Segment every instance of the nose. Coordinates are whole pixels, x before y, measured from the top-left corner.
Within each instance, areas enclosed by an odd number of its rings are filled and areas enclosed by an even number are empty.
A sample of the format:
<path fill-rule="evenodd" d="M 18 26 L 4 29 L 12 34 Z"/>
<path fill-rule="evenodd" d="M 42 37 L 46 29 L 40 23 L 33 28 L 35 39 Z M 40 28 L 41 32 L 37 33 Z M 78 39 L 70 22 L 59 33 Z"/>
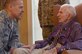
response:
<path fill-rule="evenodd" d="M 24 8 L 22 8 L 21 11 L 21 13 L 24 13 Z"/>
<path fill-rule="evenodd" d="M 25 11 L 21 11 L 20 15 L 21 13 L 21 16 L 24 12 Z"/>

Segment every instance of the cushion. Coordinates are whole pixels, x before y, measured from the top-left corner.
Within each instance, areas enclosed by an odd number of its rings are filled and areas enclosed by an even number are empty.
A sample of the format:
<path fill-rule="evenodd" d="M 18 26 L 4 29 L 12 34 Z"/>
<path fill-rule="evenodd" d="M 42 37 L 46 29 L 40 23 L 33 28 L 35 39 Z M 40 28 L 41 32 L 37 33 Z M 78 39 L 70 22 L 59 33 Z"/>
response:
<path fill-rule="evenodd" d="M 67 51 L 63 51 L 62 54 L 82 54 L 82 51 L 78 50 L 65 50 Z"/>
<path fill-rule="evenodd" d="M 76 16 L 78 21 L 78 23 L 79 21 L 82 26 L 82 4 L 78 4 L 80 5 L 75 6 L 77 14 L 77 16 Z"/>

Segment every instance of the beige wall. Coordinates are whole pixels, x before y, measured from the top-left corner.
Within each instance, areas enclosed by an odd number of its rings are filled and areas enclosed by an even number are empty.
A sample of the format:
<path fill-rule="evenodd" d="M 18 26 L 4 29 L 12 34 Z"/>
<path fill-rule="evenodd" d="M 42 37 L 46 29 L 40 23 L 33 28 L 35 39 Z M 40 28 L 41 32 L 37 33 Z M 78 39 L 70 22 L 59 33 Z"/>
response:
<path fill-rule="evenodd" d="M 32 1 L 31 3 L 32 0 L 27 0 L 27 12 L 28 24 L 28 44 L 32 44 L 33 41 L 32 37 L 33 39 L 32 34 L 32 4 L 31 6 Z"/>
<path fill-rule="evenodd" d="M 31 9 L 31 0 L 24 0 L 24 14 L 20 22 L 20 27 L 19 25 L 20 29 L 20 39 L 22 43 L 27 44 L 32 44 L 32 24 L 31 20 L 32 22 Z"/>
<path fill-rule="evenodd" d="M 27 29 L 28 31 L 27 26 L 27 0 L 24 0 L 24 14 L 21 20 L 20 21 L 20 26 L 19 24 L 20 30 L 20 36 L 21 42 L 27 44 L 28 42 L 27 38 L 29 37 L 27 37 L 28 35 Z"/>

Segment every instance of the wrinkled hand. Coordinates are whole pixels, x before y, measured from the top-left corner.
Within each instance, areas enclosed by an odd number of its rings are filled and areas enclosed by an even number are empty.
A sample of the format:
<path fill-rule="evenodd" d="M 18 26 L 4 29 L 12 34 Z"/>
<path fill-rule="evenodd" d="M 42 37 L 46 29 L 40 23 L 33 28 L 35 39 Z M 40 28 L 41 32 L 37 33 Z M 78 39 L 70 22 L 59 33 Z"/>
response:
<path fill-rule="evenodd" d="M 50 50 L 54 48 L 54 45 L 53 44 L 48 47 L 44 49 L 46 50 Z"/>
<path fill-rule="evenodd" d="M 35 46 L 36 45 L 32 45 L 30 49 L 31 51 L 34 50 Z"/>
<path fill-rule="evenodd" d="M 54 46 L 54 48 L 49 50 L 45 50 L 43 54 L 57 54 L 57 50 Z"/>
<path fill-rule="evenodd" d="M 49 47 L 47 48 L 44 49 L 46 50 L 50 50 L 52 48 Z"/>
<path fill-rule="evenodd" d="M 27 45 L 21 46 L 24 48 L 28 48 L 30 52 L 35 48 L 35 44 L 31 45 Z"/>
<path fill-rule="evenodd" d="M 30 49 L 31 47 L 31 45 L 25 45 L 21 47 L 26 48 Z"/>

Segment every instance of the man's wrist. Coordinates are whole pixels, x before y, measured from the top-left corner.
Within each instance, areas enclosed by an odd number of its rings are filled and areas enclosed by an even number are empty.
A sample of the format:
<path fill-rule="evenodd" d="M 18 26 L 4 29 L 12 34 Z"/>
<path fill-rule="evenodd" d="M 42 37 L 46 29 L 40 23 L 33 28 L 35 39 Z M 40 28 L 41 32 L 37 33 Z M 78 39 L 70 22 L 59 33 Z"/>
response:
<path fill-rule="evenodd" d="M 13 51 L 17 48 L 11 48 L 10 50 L 10 54 L 13 54 Z"/>
<path fill-rule="evenodd" d="M 67 49 L 63 46 L 59 48 L 56 48 L 58 53 L 63 53 L 61 52 Z"/>

